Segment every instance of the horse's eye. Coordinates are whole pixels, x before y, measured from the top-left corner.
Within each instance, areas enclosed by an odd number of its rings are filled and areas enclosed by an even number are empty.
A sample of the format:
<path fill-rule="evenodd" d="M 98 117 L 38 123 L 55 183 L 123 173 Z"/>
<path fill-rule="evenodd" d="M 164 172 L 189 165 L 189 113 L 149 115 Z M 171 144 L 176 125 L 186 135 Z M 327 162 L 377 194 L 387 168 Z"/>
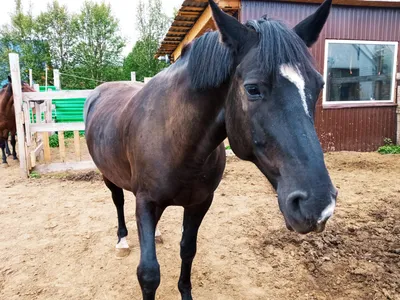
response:
<path fill-rule="evenodd" d="M 259 89 L 257 85 L 253 84 L 248 84 L 250 85 L 245 85 L 245 89 L 246 89 L 248 95 L 252 98 L 260 98 L 261 96 L 260 90 Z"/>

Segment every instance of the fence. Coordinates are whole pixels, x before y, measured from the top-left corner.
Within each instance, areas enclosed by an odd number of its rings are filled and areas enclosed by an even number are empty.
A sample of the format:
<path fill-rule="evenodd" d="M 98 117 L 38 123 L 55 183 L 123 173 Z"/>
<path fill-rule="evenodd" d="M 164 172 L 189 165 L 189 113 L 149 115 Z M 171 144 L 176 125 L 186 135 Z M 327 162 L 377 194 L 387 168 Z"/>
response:
<path fill-rule="evenodd" d="M 21 174 L 25 177 L 30 175 L 31 170 L 35 169 L 42 173 L 51 172 L 61 172 L 71 170 L 79 170 L 96 168 L 92 160 L 82 161 L 82 155 L 80 137 L 79 132 L 85 130 L 85 126 L 83 122 L 64 122 L 71 120 L 82 120 L 76 117 L 68 119 L 68 114 L 64 112 L 67 117 L 59 119 L 57 123 L 53 122 L 52 114 L 53 98 L 59 107 L 74 106 L 74 104 L 67 104 L 73 99 L 80 99 L 75 103 L 75 108 L 81 107 L 84 101 L 92 90 L 81 90 L 33 92 L 22 92 L 21 87 L 21 79 L 19 59 L 18 54 L 10 53 L 9 55 L 16 123 L 17 127 L 18 146 Z M 73 131 L 73 137 L 74 161 L 67 161 L 67 157 L 64 134 L 67 131 Z M 50 136 L 55 133 L 58 134 L 58 139 L 59 143 L 58 154 L 61 162 L 52 162 L 52 157 L 50 145 Z M 136 77 L 134 72 L 131 73 L 131 81 L 136 81 Z M 150 79 L 146 77 L 146 82 Z"/>

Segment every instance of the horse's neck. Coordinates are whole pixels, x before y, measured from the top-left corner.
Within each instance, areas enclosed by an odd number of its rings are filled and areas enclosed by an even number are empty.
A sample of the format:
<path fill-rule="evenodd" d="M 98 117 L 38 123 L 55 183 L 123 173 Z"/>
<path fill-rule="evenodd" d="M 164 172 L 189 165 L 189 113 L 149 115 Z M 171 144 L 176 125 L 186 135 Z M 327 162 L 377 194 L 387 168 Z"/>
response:
<path fill-rule="evenodd" d="M 226 137 L 224 106 L 224 100 L 228 91 L 228 86 L 223 86 L 203 91 L 192 91 L 189 80 L 185 76 L 185 71 L 173 78 L 170 78 L 171 82 L 175 81 L 180 83 L 175 87 L 179 90 L 175 94 L 185 95 L 171 101 L 178 101 L 173 105 L 179 112 L 183 112 L 176 116 L 180 119 L 177 124 L 181 123 L 182 128 L 180 130 L 185 130 L 184 134 L 188 144 L 192 145 L 199 157 L 200 158 L 207 156 L 220 144 L 223 142 Z"/>

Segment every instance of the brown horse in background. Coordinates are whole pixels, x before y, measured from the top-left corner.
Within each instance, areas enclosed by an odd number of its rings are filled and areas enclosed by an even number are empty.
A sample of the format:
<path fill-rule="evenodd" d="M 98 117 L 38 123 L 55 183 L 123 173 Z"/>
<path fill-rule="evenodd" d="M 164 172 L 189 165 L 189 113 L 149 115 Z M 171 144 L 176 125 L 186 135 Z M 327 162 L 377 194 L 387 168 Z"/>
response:
<path fill-rule="evenodd" d="M 7 159 L 7 155 L 12 155 L 8 147 L 8 139 L 9 133 L 11 136 L 11 142 L 13 159 L 17 161 L 16 146 L 16 125 L 13 94 L 11 82 L 11 78 L 8 76 L 9 83 L 4 86 L 0 91 L 0 147 L 2 151 L 2 166 L 8 166 Z M 22 92 L 35 92 L 35 90 L 29 86 L 29 84 L 22 82 L 21 84 L 22 88 Z"/>
<path fill-rule="evenodd" d="M 181 273 L 178 286 L 183 300 L 191 300 L 191 268 L 196 252 L 197 236 L 200 225 L 210 206 L 224 170 L 226 157 L 223 142 L 227 136 L 232 149 L 239 158 L 253 162 L 271 183 L 277 192 L 279 205 L 288 228 L 303 234 L 323 231 L 335 208 L 337 193 L 326 168 L 322 149 L 315 130 L 313 117 L 318 96 L 324 85 L 322 77 L 315 68 L 308 48 L 315 43 L 329 15 L 332 0 L 326 0 L 316 12 L 291 29 L 280 21 L 264 18 L 243 24 L 221 11 L 214 1 L 209 0 L 215 22 L 220 32 L 207 33 L 184 48 L 180 59 L 166 70 L 160 73 L 145 85 L 118 82 L 101 84 L 89 96 L 85 104 L 86 139 L 89 151 L 112 195 L 118 214 L 118 248 L 129 247 L 126 241 L 127 231 L 124 216 L 124 189 L 133 192 L 136 197 L 136 218 L 141 254 L 137 274 L 144 300 L 154 300 L 160 281 L 160 273 L 154 237 L 157 223 L 166 207 L 175 205 L 184 207 L 181 247 Z"/>

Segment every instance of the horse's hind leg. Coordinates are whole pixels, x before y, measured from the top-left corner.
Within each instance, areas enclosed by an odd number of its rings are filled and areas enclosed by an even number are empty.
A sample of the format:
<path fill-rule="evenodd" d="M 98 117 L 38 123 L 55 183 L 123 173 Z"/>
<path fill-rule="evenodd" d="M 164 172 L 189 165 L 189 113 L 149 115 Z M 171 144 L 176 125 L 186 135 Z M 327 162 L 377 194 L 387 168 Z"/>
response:
<path fill-rule="evenodd" d="M 212 202 L 213 196 L 212 193 L 207 200 L 199 205 L 187 208 L 185 208 L 184 212 L 183 229 L 181 243 L 181 250 L 180 254 L 182 262 L 181 267 L 181 272 L 178 284 L 178 287 L 182 297 L 182 300 L 192 300 L 191 289 L 191 275 L 192 263 L 196 253 L 197 245 L 197 236 L 200 225 Z"/>
<path fill-rule="evenodd" d="M 19 159 L 17 158 L 16 147 L 16 138 L 15 133 L 12 133 L 11 136 L 11 141 L 12 151 L 13 159 L 15 160 Z M 8 145 L 8 142 L 7 143 Z"/>
<path fill-rule="evenodd" d="M 7 141 L 5 139 L 1 138 L 0 139 L 0 147 L 2 151 L 2 165 L 3 167 L 7 167 L 8 166 L 6 154 L 5 149 L 6 146 L 5 145 Z"/>
<path fill-rule="evenodd" d="M 113 183 L 103 176 L 104 181 L 106 185 L 110 190 L 112 194 L 112 198 L 117 210 L 118 222 L 118 229 L 117 233 L 118 237 L 118 242 L 116 246 L 116 253 L 117 257 L 125 257 L 129 255 L 130 249 L 128 244 L 126 238 L 128 234 L 128 231 L 126 227 L 124 213 L 124 198 L 123 189 L 118 187 Z"/>
<path fill-rule="evenodd" d="M 5 144 L 6 150 L 5 148 L 6 154 L 7 156 L 11 156 L 10 148 L 9 147 L 8 142 L 8 138 L 5 142 Z"/>

